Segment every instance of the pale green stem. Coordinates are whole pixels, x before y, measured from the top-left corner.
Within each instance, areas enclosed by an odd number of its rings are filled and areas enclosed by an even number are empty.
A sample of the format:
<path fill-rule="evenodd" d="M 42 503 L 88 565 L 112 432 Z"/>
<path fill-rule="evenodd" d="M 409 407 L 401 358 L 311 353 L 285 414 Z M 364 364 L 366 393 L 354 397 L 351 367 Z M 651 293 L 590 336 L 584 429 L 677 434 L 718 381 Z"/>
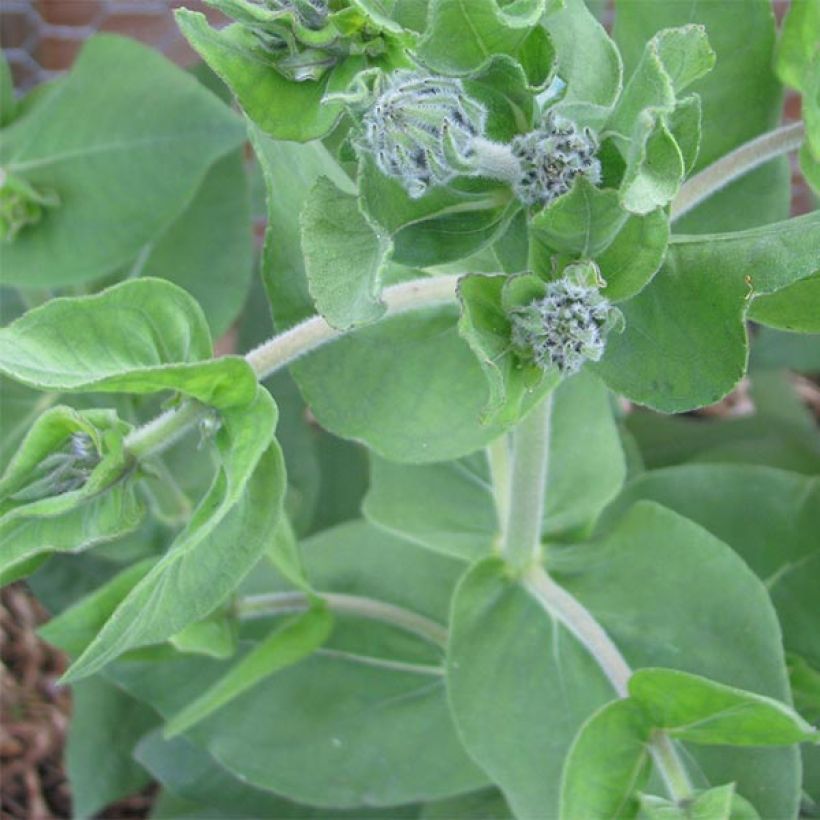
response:
<path fill-rule="evenodd" d="M 416 635 L 439 647 L 445 647 L 447 642 L 447 631 L 443 626 L 419 614 L 388 603 L 366 597 L 335 593 L 321 593 L 317 593 L 332 611 L 353 615 L 382 622 L 399 628 Z M 235 610 L 239 618 L 245 620 L 260 618 L 283 613 L 305 611 L 311 607 L 311 599 L 306 595 L 299 592 L 265 594 L 240 598 L 235 605 Z"/>
<path fill-rule="evenodd" d="M 684 184 L 671 206 L 670 219 L 674 221 L 680 218 L 717 192 L 740 177 L 778 156 L 799 148 L 804 138 L 805 130 L 802 121 L 787 125 L 747 142 L 698 173 Z"/>
<path fill-rule="evenodd" d="M 300 357 L 349 332 L 332 328 L 323 317 L 315 316 L 274 337 L 247 354 L 246 359 L 261 381 L 293 362 Z M 125 440 L 125 447 L 135 458 L 141 459 L 163 452 L 209 413 L 209 409 L 191 400 L 178 409 L 166 412 L 130 434 Z M 382 319 L 410 311 L 455 302 L 458 275 L 415 279 L 388 288 L 381 294 L 386 309 Z"/>
<path fill-rule="evenodd" d="M 510 435 L 504 434 L 489 444 L 486 449 L 488 462 L 490 470 L 494 499 L 499 526 L 503 528 L 507 525 L 509 517 L 511 459 L 510 448 Z"/>
<path fill-rule="evenodd" d="M 531 568 L 522 580 L 523 585 L 548 614 L 564 625 L 567 630 L 586 648 L 608 679 L 619 697 L 628 697 L 628 682 L 633 672 L 618 648 L 598 621 L 574 596 L 554 581 L 540 565 Z M 650 753 L 672 799 L 678 801 L 691 796 L 692 786 L 685 767 L 669 737 L 662 732 L 656 732 L 650 743 Z"/>
<path fill-rule="evenodd" d="M 511 185 L 515 185 L 520 181 L 522 174 L 521 164 L 506 144 L 494 142 L 477 136 L 472 142 L 474 153 L 473 160 L 475 164 L 477 175 L 499 180 Z"/>
<path fill-rule="evenodd" d="M 503 526 L 502 553 L 510 566 L 517 572 L 523 573 L 540 560 L 540 546 L 545 493 L 546 489 L 551 421 L 552 397 L 551 392 L 520 422 L 513 432 L 512 465 L 506 521 Z"/>

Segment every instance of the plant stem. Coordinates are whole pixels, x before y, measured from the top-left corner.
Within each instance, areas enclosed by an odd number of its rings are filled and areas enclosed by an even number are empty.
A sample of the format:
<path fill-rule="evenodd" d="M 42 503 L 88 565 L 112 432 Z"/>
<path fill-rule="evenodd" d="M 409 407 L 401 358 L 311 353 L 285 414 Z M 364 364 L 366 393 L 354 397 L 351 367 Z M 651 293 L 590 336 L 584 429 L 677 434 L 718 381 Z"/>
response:
<path fill-rule="evenodd" d="M 246 359 L 261 381 L 306 354 L 354 329 L 340 330 L 333 328 L 321 316 L 315 316 L 272 338 L 249 353 Z M 138 460 L 163 452 L 174 443 L 210 411 L 202 405 L 190 400 L 177 409 L 162 414 L 144 426 L 132 432 L 125 440 L 125 448 Z M 386 288 L 382 296 L 386 308 L 383 319 L 410 311 L 455 302 L 458 275 L 417 279 Z"/>
<path fill-rule="evenodd" d="M 521 164 L 506 144 L 494 142 L 481 137 L 476 137 L 472 142 L 476 172 L 479 175 L 502 181 L 510 185 L 515 185 L 520 181 L 522 174 Z"/>
<path fill-rule="evenodd" d="M 522 574 L 539 561 L 544 500 L 547 480 L 552 401 L 551 392 L 518 424 L 513 433 L 512 471 L 507 507 L 508 514 L 503 526 L 502 553 L 512 568 Z"/>
<path fill-rule="evenodd" d="M 523 585 L 548 614 L 563 624 L 567 629 L 587 650 L 607 677 L 619 697 L 628 697 L 628 682 L 633 672 L 618 648 L 595 617 L 570 593 L 554 581 L 540 564 L 530 568 L 522 580 Z M 672 799 L 678 801 L 691 796 L 692 788 L 686 769 L 669 737 L 662 732 L 655 732 L 650 744 L 650 753 Z"/>
<path fill-rule="evenodd" d="M 366 597 L 335 593 L 317 593 L 325 602 L 332 611 L 355 615 L 394 626 L 416 635 L 439 647 L 445 647 L 447 642 L 447 631 L 443 626 L 419 614 L 388 603 Z M 239 599 L 234 606 L 239 619 L 247 620 L 285 613 L 306 611 L 312 605 L 308 596 L 299 592 L 287 592 L 250 596 Z"/>
<path fill-rule="evenodd" d="M 805 131 L 803 123 L 797 122 L 779 128 L 747 142 L 698 173 L 684 184 L 671 206 L 670 219 L 675 221 L 717 192 L 735 180 L 777 156 L 799 148 L 803 140 Z"/>
<path fill-rule="evenodd" d="M 628 697 L 627 685 L 632 671 L 620 652 L 597 620 L 578 600 L 551 578 L 542 566 L 534 565 L 522 580 L 524 586 L 539 603 L 550 616 L 560 621 L 577 640 L 588 650 L 609 680 L 619 697 Z"/>
<path fill-rule="evenodd" d="M 504 434 L 488 445 L 486 449 L 493 490 L 493 494 L 499 526 L 500 528 L 506 527 L 509 517 L 511 457 L 510 456 L 510 438 L 509 434 Z"/>

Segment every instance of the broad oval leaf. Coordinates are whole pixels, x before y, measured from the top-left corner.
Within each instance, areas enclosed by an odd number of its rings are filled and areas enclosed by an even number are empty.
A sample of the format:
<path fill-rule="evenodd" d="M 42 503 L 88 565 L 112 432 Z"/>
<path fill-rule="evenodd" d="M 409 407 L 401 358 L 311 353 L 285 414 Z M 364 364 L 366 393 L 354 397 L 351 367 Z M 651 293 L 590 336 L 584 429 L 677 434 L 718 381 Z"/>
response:
<path fill-rule="evenodd" d="M 211 361 L 212 347 L 208 325 L 197 303 L 184 290 L 161 279 L 146 279 L 125 281 L 93 296 L 54 299 L 30 311 L 0 331 L 0 372 L 37 389 L 67 392 L 121 392 L 144 393 L 175 389 L 203 402 L 221 407 L 248 403 L 256 393 L 256 377 L 247 362 L 235 356 Z"/>
<path fill-rule="evenodd" d="M 5 282 L 28 288 L 75 284 L 104 276 L 131 261 L 145 244 L 158 238 L 189 204 L 213 162 L 244 141 L 244 124 L 213 94 L 157 53 L 134 41 L 105 34 L 88 41 L 67 78 L 4 136 L 0 157 L 4 167 L 36 187 L 56 192 L 61 204 L 49 210 L 41 223 L 27 229 L 3 249 L 3 275 Z"/>
<path fill-rule="evenodd" d="M 334 634 L 323 650 L 299 664 L 265 679 L 192 729 L 188 737 L 244 782 L 275 792 L 297 802 L 327 807 L 388 806 L 464 793 L 488 785 L 486 777 L 467 757 L 456 735 L 445 701 L 440 648 L 387 624 L 338 611 Z M 403 608 L 444 623 L 452 590 L 462 566 L 358 521 L 329 530 L 303 543 L 302 553 L 308 577 L 317 590 L 361 596 Z M 166 660 L 122 660 L 111 672 L 127 691 L 152 704 L 165 716 L 173 715 L 223 674 L 226 666 L 210 660 L 172 655 Z M 251 578 L 255 591 L 288 589 L 281 579 Z M 375 773 L 390 771 L 391 777 L 375 777 Z"/>

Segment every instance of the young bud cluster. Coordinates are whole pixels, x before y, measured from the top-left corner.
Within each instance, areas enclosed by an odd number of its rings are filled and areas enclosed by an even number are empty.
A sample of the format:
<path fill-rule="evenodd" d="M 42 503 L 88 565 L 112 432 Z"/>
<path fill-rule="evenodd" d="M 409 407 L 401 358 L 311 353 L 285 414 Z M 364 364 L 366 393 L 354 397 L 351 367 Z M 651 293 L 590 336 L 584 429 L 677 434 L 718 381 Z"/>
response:
<path fill-rule="evenodd" d="M 622 314 L 607 301 L 585 273 L 571 269 L 562 279 L 546 284 L 546 294 L 527 305 L 514 308 L 510 311 L 513 347 L 521 357 L 533 361 L 544 370 L 555 368 L 565 377 L 576 373 L 587 360 L 597 361 L 603 356 L 607 333 L 623 324 Z"/>
<path fill-rule="evenodd" d="M 74 433 L 62 451 L 53 453 L 43 460 L 38 467 L 32 481 L 12 497 L 15 501 L 33 501 L 70 492 L 82 488 L 101 459 L 90 436 L 84 433 Z"/>
<path fill-rule="evenodd" d="M 514 138 L 510 146 L 521 167 L 521 177 L 514 187 L 517 197 L 527 205 L 545 206 L 569 190 L 575 177 L 582 174 L 594 183 L 600 182 L 601 166 L 595 155 L 598 146 L 594 135 L 588 128 L 580 129 L 572 121 L 550 112 L 537 130 Z"/>
<path fill-rule="evenodd" d="M 372 155 L 382 173 L 399 180 L 412 198 L 421 197 L 429 187 L 446 184 L 468 168 L 474 152 L 473 143 L 483 132 L 487 114 L 483 106 L 466 95 L 459 79 L 427 76 L 412 71 L 400 70 L 390 76 L 362 120 L 363 132 L 358 146 Z"/>
<path fill-rule="evenodd" d="M 36 189 L 24 179 L 15 176 L 0 168 L 0 240 L 13 241 L 21 230 L 40 221 L 45 208 L 56 207 L 59 203 L 59 198 L 52 192 L 44 192 Z"/>

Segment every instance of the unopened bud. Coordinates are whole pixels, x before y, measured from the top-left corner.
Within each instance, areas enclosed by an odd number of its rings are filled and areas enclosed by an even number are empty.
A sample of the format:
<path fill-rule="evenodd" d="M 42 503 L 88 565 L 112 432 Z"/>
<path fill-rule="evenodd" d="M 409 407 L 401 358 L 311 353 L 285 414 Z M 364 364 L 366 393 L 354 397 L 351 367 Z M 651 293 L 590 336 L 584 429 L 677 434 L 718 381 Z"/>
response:
<path fill-rule="evenodd" d="M 372 154 L 378 167 L 384 174 L 399 180 L 412 198 L 419 198 L 431 186 L 445 185 L 458 175 L 470 169 L 474 140 L 483 134 L 487 114 L 483 106 L 466 94 L 460 81 L 454 78 L 426 76 L 416 72 L 400 70 L 390 77 L 362 119 L 363 133 L 357 145 Z"/>
<path fill-rule="evenodd" d="M 513 347 L 520 357 L 533 361 L 545 371 L 555 367 L 564 377 L 576 373 L 587 360 L 598 361 L 604 353 L 607 334 L 613 329 L 619 329 L 623 324 L 623 315 L 600 294 L 591 266 L 581 264 L 570 266 L 562 279 L 546 284 L 546 294 L 527 305 L 514 308 L 510 311 Z"/>
<path fill-rule="evenodd" d="M 11 242 L 15 239 L 19 232 L 28 226 L 38 223 L 42 218 L 44 208 L 54 207 L 59 204 L 59 199 L 53 192 L 38 190 L 27 181 L 9 173 L 0 167 L 0 239 Z"/>
<path fill-rule="evenodd" d="M 510 146 L 521 167 L 521 175 L 514 187 L 517 197 L 527 205 L 546 206 L 569 190 L 576 176 L 584 175 L 593 183 L 600 182 L 601 166 L 595 155 L 598 147 L 596 138 L 589 128 L 580 129 L 572 121 L 550 112 L 537 130 L 514 138 Z"/>

